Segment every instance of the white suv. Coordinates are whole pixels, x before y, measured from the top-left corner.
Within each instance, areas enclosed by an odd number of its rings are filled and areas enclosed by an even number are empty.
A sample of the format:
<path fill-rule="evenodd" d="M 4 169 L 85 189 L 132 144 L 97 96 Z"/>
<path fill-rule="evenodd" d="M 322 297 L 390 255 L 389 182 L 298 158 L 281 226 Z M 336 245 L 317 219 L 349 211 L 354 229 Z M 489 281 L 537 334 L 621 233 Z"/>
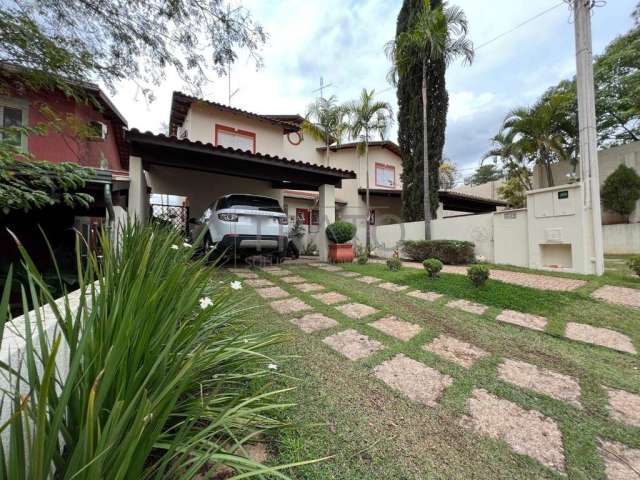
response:
<path fill-rule="evenodd" d="M 257 254 L 271 255 L 276 262 L 282 261 L 287 252 L 289 228 L 287 215 L 283 211 L 277 200 L 269 197 L 245 194 L 229 194 L 218 199 L 205 210 L 199 222 L 194 237 L 199 236 L 205 228 L 203 245 L 206 250 L 215 249 L 214 255 L 223 255 L 227 257 L 244 258 Z"/>

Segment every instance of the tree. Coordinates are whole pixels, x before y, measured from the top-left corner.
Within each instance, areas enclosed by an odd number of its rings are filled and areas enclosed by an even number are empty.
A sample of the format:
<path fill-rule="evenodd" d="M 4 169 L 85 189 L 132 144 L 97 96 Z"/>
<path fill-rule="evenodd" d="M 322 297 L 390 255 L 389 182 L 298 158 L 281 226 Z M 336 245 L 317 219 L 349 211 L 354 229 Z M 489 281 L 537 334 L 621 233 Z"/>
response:
<path fill-rule="evenodd" d="M 444 160 L 441 164 L 439 168 L 439 189 L 449 190 L 454 188 L 458 180 L 459 174 L 458 169 L 456 164 L 448 160 Z"/>
<path fill-rule="evenodd" d="M 523 190 L 531 190 L 533 186 L 531 179 L 531 173 L 526 165 L 526 161 L 523 156 L 510 137 L 503 132 L 500 132 L 491 139 L 492 145 L 492 149 L 487 152 L 483 155 L 482 162 L 492 157 L 494 164 L 501 161 L 502 167 L 502 174 L 509 179 L 513 179 L 521 184 Z M 472 177 L 470 182 L 474 183 L 477 180 Z"/>
<path fill-rule="evenodd" d="M 640 176 L 631 168 L 621 164 L 616 170 L 607 177 L 601 190 L 601 199 L 604 207 L 625 217 L 627 222 L 629 222 L 629 217 L 635 209 L 637 201 L 640 199 Z"/>
<path fill-rule="evenodd" d="M 473 185 L 480 185 L 502 179 L 504 176 L 503 172 L 494 164 L 481 164 L 476 170 L 472 176 L 471 174 L 470 180 Z"/>
<path fill-rule="evenodd" d="M 441 149 L 431 166 L 429 152 L 429 110 L 435 106 L 429 104 L 429 80 L 443 76 L 433 82 L 441 89 L 445 90 L 444 73 L 447 65 L 457 58 L 461 58 L 468 63 L 472 62 L 474 53 L 471 41 L 467 39 L 468 24 L 463 11 L 455 6 L 445 8 L 440 2 L 434 2 L 433 8 L 429 0 L 423 0 L 405 30 L 397 32 L 396 39 L 387 45 L 387 52 L 393 64 L 391 78 L 398 85 L 401 78 L 414 74 L 416 61 L 420 63 L 422 107 L 422 124 L 423 210 L 425 225 L 425 239 L 430 239 L 430 221 L 438 202 L 432 202 L 432 195 L 437 195 L 438 183 L 438 169 L 441 157 Z M 446 126 L 446 105 L 441 113 L 441 123 L 436 129 Z M 435 169 L 435 178 L 430 180 L 431 169 Z M 442 99 L 446 93 L 440 93 L 438 98 Z M 406 93 L 416 95 L 416 90 Z M 444 134 L 442 134 L 442 146 L 444 143 Z M 399 137 L 402 147 L 403 137 Z"/>
<path fill-rule="evenodd" d="M 348 108 L 338 104 L 335 96 L 332 96 L 327 99 L 321 97 L 315 103 L 309 105 L 303 126 L 304 131 L 308 133 L 317 140 L 321 140 L 325 142 L 325 164 L 329 167 L 330 145 L 334 143 L 340 144 L 342 138 L 346 132 L 348 125 L 346 119 L 348 112 Z"/>
<path fill-rule="evenodd" d="M 366 169 L 366 209 L 367 213 L 366 240 L 366 248 L 368 253 L 370 250 L 370 194 L 369 190 L 370 176 L 370 169 L 368 157 L 368 152 L 369 142 L 377 137 L 383 139 L 389 126 L 392 122 L 392 107 L 386 102 L 374 100 L 375 93 L 374 90 L 369 91 L 363 89 L 359 100 L 351 102 L 348 106 L 349 118 L 349 125 L 348 129 L 350 138 L 359 142 L 358 149 L 358 153 L 365 155 Z"/>
<path fill-rule="evenodd" d="M 500 198 L 506 201 L 514 208 L 523 208 L 526 204 L 526 187 L 516 178 L 508 178 L 504 183 L 497 188 L 497 192 Z"/>

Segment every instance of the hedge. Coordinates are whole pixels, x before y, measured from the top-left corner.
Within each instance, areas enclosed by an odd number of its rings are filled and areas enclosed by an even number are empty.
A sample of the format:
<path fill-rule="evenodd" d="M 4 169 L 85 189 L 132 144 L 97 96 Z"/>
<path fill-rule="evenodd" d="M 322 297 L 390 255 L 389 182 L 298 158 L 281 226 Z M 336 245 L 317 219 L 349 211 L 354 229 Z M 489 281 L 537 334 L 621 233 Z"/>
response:
<path fill-rule="evenodd" d="M 467 264 L 475 262 L 474 243 L 466 241 L 448 240 L 419 240 L 417 241 L 406 241 L 402 242 L 402 249 L 405 255 L 412 260 L 422 263 L 425 259 L 435 258 L 446 264 Z"/>

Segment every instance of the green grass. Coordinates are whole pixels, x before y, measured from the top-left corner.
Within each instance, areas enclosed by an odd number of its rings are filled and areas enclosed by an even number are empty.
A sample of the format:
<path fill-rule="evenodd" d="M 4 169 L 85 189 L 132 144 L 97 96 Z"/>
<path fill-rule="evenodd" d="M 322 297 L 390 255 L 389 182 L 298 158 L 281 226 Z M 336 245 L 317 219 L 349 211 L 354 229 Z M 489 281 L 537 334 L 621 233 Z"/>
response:
<path fill-rule="evenodd" d="M 635 255 L 607 255 L 605 258 L 605 272 L 607 277 L 626 280 L 631 280 L 640 283 L 640 279 L 630 270 L 627 264 L 628 260 Z"/>
<path fill-rule="evenodd" d="M 321 312 L 339 321 L 338 327 L 308 335 L 301 332 L 284 317 L 266 307 L 255 310 L 266 329 L 284 330 L 289 338 L 273 354 L 291 358 L 279 368 L 278 386 L 295 387 L 292 400 L 297 404 L 284 419 L 296 425 L 270 439 L 274 465 L 333 455 L 330 460 L 299 468 L 290 474 L 299 479 L 554 478 L 563 477 L 528 457 L 516 454 L 503 443 L 477 435 L 460 426 L 467 399 L 474 388 L 484 388 L 527 409 L 535 409 L 556 421 L 563 434 L 567 478 L 604 479 L 604 466 L 596 450 L 597 438 L 612 439 L 640 449 L 640 430 L 610 420 L 603 385 L 640 393 L 640 362 L 637 356 L 568 340 L 559 336 L 566 321 L 577 321 L 616 329 L 629 335 L 640 349 L 640 312 L 591 300 L 588 293 L 596 287 L 592 284 L 573 293 L 546 292 L 489 281 L 483 288 L 472 287 L 464 276 L 446 275 L 435 281 L 427 280 L 424 272 L 406 268 L 398 272 L 389 272 L 384 265 L 350 265 L 345 268 L 417 288 L 445 293 L 444 299 L 429 303 L 313 268 L 286 265 L 293 272 L 379 310 L 377 314 L 356 322 L 272 276 L 261 274 Z M 371 374 L 373 367 L 401 352 L 455 379 L 435 409 L 416 404 L 379 381 Z M 582 388 L 582 410 L 572 406 L 498 380 L 496 370 L 503 357 L 517 359 L 575 377 Z M 322 338 L 350 327 L 383 343 L 386 349 L 358 362 L 348 361 L 322 343 Z M 468 370 L 421 349 L 423 345 L 443 333 L 473 344 L 491 353 Z M 494 317 L 504 307 L 548 316 L 550 324 L 544 334 L 496 322 Z M 390 314 L 424 327 L 421 333 L 408 342 L 401 342 L 367 325 L 371 321 Z M 485 315 L 477 316 L 445 307 L 451 298 L 464 298 L 491 306 Z M 250 289 L 242 291 L 249 305 L 267 304 Z"/>

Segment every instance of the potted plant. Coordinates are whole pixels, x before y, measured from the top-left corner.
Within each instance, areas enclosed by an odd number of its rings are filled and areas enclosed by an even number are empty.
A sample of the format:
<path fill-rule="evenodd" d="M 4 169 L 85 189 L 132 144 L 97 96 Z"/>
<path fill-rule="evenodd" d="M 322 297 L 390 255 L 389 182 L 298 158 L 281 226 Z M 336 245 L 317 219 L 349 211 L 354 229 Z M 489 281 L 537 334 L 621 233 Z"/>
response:
<path fill-rule="evenodd" d="M 352 262 L 354 257 L 353 246 L 350 242 L 354 237 L 356 233 L 356 226 L 348 222 L 339 220 L 326 227 L 326 234 L 331 243 L 329 246 L 329 260 L 332 262 L 339 263 Z"/>

